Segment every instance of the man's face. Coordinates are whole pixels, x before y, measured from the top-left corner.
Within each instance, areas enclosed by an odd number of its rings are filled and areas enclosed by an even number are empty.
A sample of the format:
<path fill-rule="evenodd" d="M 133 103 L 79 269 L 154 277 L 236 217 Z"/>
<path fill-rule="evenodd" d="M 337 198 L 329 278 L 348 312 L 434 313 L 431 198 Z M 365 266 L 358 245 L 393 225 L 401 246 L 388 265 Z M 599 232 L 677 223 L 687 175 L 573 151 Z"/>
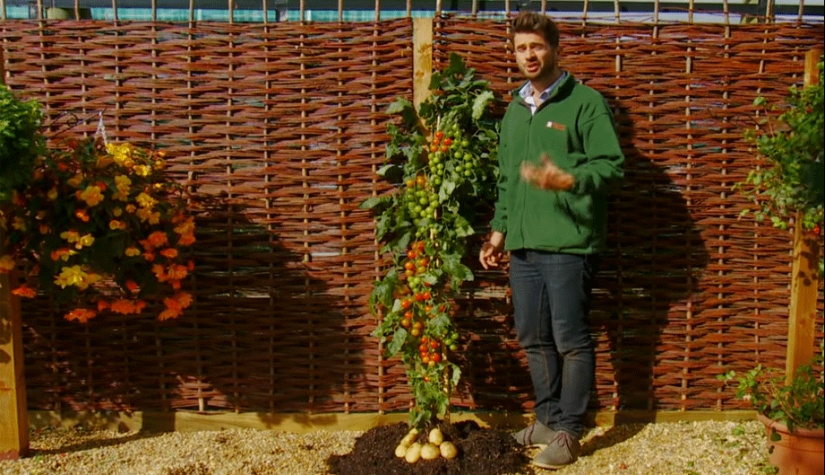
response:
<path fill-rule="evenodd" d="M 515 57 L 518 66 L 524 77 L 532 82 L 542 83 L 547 82 L 553 77 L 558 65 L 558 49 L 551 46 L 547 43 L 543 36 L 535 33 L 515 33 L 514 38 Z"/>

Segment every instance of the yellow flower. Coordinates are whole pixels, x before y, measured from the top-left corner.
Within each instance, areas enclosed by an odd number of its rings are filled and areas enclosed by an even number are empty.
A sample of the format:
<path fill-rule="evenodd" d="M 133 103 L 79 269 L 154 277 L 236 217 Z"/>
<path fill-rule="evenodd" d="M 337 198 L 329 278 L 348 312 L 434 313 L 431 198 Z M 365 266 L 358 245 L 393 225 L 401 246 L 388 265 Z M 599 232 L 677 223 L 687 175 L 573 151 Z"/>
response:
<path fill-rule="evenodd" d="M 116 220 L 111 220 L 109 224 L 109 228 L 112 230 L 116 230 L 120 229 L 123 230 L 127 228 L 126 224 L 124 222 Z"/>
<path fill-rule="evenodd" d="M 101 188 L 97 186 L 93 185 L 86 188 L 80 195 L 80 199 L 84 201 L 91 207 L 92 207 L 100 203 L 104 198 Z"/>
<path fill-rule="evenodd" d="M 67 180 L 68 184 L 75 188 L 79 188 L 79 187 L 83 180 L 83 176 L 80 174 L 78 174 L 73 177 Z"/>
<path fill-rule="evenodd" d="M 147 194 L 142 192 L 136 198 L 136 200 L 141 207 L 148 208 L 153 208 L 157 202 L 154 198 Z"/>
<path fill-rule="evenodd" d="M 91 234 L 87 234 L 79 238 L 75 246 L 76 249 L 80 249 L 85 246 L 86 247 L 90 246 L 94 243 L 95 239 Z"/>
<path fill-rule="evenodd" d="M 85 284 L 85 279 L 87 275 L 78 264 L 73 266 L 67 266 L 62 268 L 60 274 L 56 277 L 54 282 L 62 288 L 72 285 L 76 286 L 83 290 L 89 286 Z"/>
<path fill-rule="evenodd" d="M 113 207 L 112 214 L 116 217 L 120 217 L 123 213 L 123 209 L 119 207 L 115 207 L 114 209 Z"/>
<path fill-rule="evenodd" d="M 160 220 L 160 212 L 154 212 L 149 209 L 141 208 L 135 213 L 143 222 L 147 222 L 150 224 L 158 224 Z"/>
<path fill-rule="evenodd" d="M 125 250 L 125 255 L 130 257 L 139 256 L 141 253 L 140 249 L 139 249 L 135 247 L 130 247 Z"/>
<path fill-rule="evenodd" d="M 16 265 L 15 261 L 11 256 L 7 255 L 2 255 L 0 258 L 0 273 L 7 273 L 11 271 Z"/>
<path fill-rule="evenodd" d="M 128 194 L 131 188 L 132 182 L 127 176 L 123 175 L 115 176 L 115 181 L 117 192 L 113 196 L 113 198 L 122 201 L 126 201 L 128 198 Z"/>
<path fill-rule="evenodd" d="M 137 175 L 145 177 L 150 175 L 151 173 L 151 169 L 149 166 L 143 165 L 138 165 L 134 167 L 134 170 Z"/>
<path fill-rule="evenodd" d="M 126 207 L 126 212 L 132 214 L 130 213 L 134 213 L 136 211 L 137 207 L 132 204 L 128 204 Z"/>
<path fill-rule="evenodd" d="M 66 240 L 70 243 L 73 243 L 78 241 L 80 237 L 79 233 L 77 231 L 71 230 L 69 231 L 65 231 L 60 234 L 60 237 Z"/>
<path fill-rule="evenodd" d="M 53 188 L 48 191 L 47 196 L 49 199 L 53 201 L 57 199 L 58 196 L 58 192 L 56 188 Z"/>
<path fill-rule="evenodd" d="M 134 148 L 132 144 L 128 143 L 119 144 L 109 143 L 106 147 L 108 152 L 112 155 L 112 158 L 117 164 L 130 169 L 134 164 L 132 157 L 133 150 Z"/>

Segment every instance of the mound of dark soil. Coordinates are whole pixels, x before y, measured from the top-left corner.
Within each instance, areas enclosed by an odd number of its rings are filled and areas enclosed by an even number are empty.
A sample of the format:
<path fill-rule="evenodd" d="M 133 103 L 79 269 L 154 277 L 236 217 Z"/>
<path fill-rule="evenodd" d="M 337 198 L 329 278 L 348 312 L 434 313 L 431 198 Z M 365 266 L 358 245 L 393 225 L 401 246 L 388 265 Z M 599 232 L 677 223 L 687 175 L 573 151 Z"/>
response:
<path fill-rule="evenodd" d="M 439 457 L 434 460 L 420 460 L 412 465 L 394 455 L 395 447 L 409 430 L 407 424 L 401 423 L 373 428 L 358 438 L 352 451 L 348 454 L 331 456 L 327 461 L 331 473 L 337 475 L 497 475 L 512 473 L 534 474 L 529 465 L 529 459 L 508 433 L 492 429 L 482 428 L 471 420 L 450 425 L 440 424 L 446 440 L 452 441 L 458 449 L 458 456 L 450 461 Z M 425 442 L 426 434 L 423 430 L 419 437 L 419 442 Z"/>

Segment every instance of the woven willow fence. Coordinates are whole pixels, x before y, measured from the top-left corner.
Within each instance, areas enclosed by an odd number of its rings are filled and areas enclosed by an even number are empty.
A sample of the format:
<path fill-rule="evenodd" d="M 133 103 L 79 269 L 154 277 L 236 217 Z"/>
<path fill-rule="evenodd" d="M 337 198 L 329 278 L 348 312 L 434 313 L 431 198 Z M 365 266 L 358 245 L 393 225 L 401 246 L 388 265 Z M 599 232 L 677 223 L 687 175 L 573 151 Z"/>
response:
<path fill-rule="evenodd" d="M 107 318 L 84 325 L 72 324 L 49 312 L 47 301 L 23 303 L 28 405 L 31 409 L 109 409 L 131 411 L 381 412 L 406 410 L 410 399 L 402 364 L 382 358 L 378 341 L 369 335 L 377 323 L 365 305 L 374 279 L 381 274 L 386 257 L 379 255 L 371 216 L 357 207 L 366 197 L 391 191 L 374 173 L 383 161 L 387 105 L 398 96 L 413 97 L 413 20 L 405 19 L 370 23 L 182 24 L 152 22 L 42 21 L 0 21 L 0 40 L 6 56 L 7 84 L 44 104 L 50 134 L 94 134 L 102 117 L 108 139 L 164 148 L 176 178 L 191 187 L 199 228 L 194 276 L 186 283 L 196 302 L 181 319 L 161 323 L 150 318 Z M 805 51 L 824 42 L 821 24 L 700 25 L 696 24 L 598 24 L 562 22 L 563 66 L 605 95 L 614 107 L 627 160 L 626 184 L 612 202 L 610 247 L 599 279 L 593 316 L 598 371 L 592 409 L 723 410 L 742 407 L 715 377 L 728 369 L 745 370 L 756 362 L 783 367 L 786 347 L 792 235 L 737 217 L 748 202 L 731 188 L 757 163 L 741 136 L 753 124 L 751 103 L 758 94 L 780 102 L 791 84 L 801 84 Z M 529 412 L 533 398 L 525 358 L 515 339 L 505 271 L 482 271 L 470 258 L 477 279 L 459 296 L 463 383 L 453 402 L 460 408 Z M 447 16 L 434 19 L 433 58 L 437 70 L 454 51 L 491 82 L 501 102 L 519 82 L 518 70 L 507 48 L 507 21 Z M 817 335 L 822 338 L 822 293 L 820 289 Z"/>

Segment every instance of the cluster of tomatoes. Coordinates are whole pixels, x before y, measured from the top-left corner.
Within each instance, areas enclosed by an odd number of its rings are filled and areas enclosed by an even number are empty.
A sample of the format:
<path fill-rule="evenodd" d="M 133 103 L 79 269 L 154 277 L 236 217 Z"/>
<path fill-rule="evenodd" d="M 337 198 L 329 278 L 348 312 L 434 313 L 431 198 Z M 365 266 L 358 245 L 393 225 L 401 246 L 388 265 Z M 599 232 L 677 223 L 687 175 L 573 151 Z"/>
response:
<path fill-rule="evenodd" d="M 406 189 L 404 193 L 404 204 L 409 215 L 415 219 L 433 218 L 437 218 L 438 200 L 438 195 L 433 190 L 429 189 L 427 179 L 423 174 L 418 174 L 415 179 L 410 179 L 406 181 Z"/>
<path fill-rule="evenodd" d="M 426 278 L 432 266 L 436 265 L 432 257 L 427 254 L 427 243 L 423 240 L 418 240 L 411 243 L 406 251 L 406 255 L 402 262 L 404 269 L 402 280 L 406 282 L 397 296 L 400 300 L 401 314 L 400 325 L 407 330 L 412 338 L 410 344 L 418 344 L 419 353 L 422 363 L 431 368 L 445 359 L 444 350 L 457 351 L 458 333 L 448 328 L 444 335 L 432 334 L 427 328 L 427 321 L 448 313 L 450 307 L 448 302 L 437 302 L 438 296 L 432 289 L 431 281 Z"/>
<path fill-rule="evenodd" d="M 439 186 L 447 176 L 451 175 L 454 181 L 471 178 L 480 163 L 480 159 L 471 149 L 471 142 L 466 138 L 462 138 L 459 125 L 455 125 L 446 132 L 438 131 L 430 142 L 428 166 L 432 176 L 432 185 Z"/>

